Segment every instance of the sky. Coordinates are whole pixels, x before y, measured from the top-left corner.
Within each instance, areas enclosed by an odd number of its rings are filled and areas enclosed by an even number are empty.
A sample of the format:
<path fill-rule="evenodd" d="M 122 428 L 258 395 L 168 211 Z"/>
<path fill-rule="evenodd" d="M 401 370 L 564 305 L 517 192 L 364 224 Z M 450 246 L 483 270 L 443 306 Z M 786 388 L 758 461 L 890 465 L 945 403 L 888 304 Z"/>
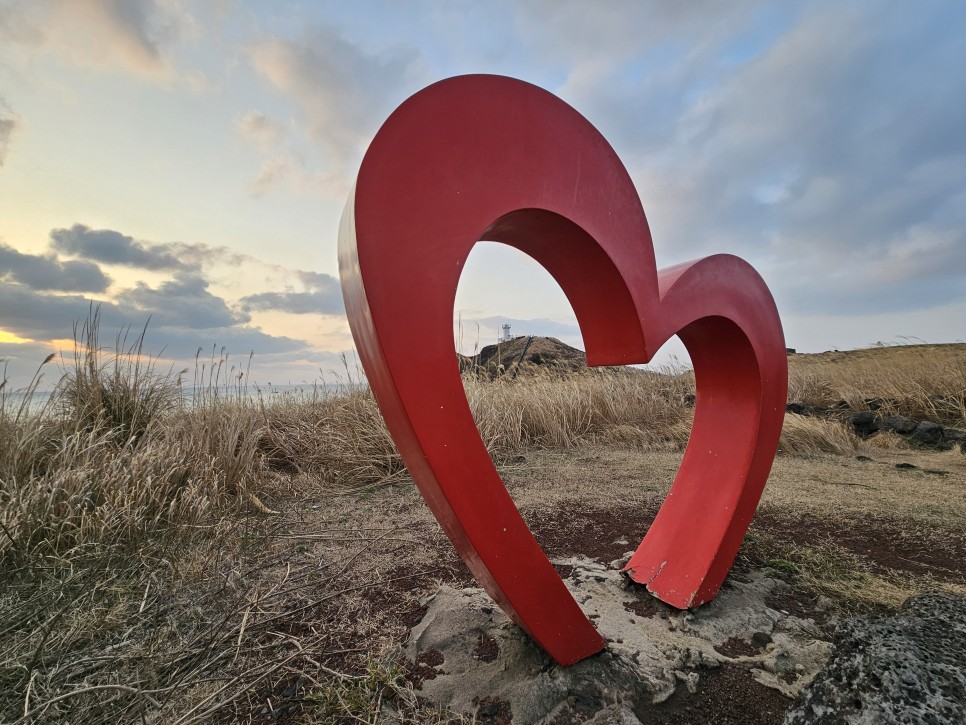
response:
<path fill-rule="evenodd" d="M 817 351 L 909 342 L 949 342 L 966 340 L 966 5 L 960 2 L 768 2 L 695 0 L 689 3 L 546 0 L 511 2 L 247 2 L 231 0 L 0 0 L 0 355 L 11 387 L 24 386 L 50 352 L 65 352 L 44 370 L 50 381 L 69 363 L 74 327 L 99 304 L 102 344 L 148 325 L 144 349 L 174 371 L 224 354 L 257 385 L 312 383 L 356 360 L 339 286 L 336 252 L 339 218 L 367 145 L 387 115 L 411 94 L 440 79 L 467 73 L 495 73 L 523 79 L 555 93 L 589 119 L 616 149 L 642 197 L 660 267 L 718 252 L 740 255 L 758 269 L 775 295 L 789 347 Z M 503 245 L 481 242 L 472 253 L 457 290 L 455 343 L 466 353 L 496 341 L 501 323 L 509 320 L 514 334 L 547 334 L 580 347 L 580 331 L 565 297 L 549 275 L 531 259 Z M 688 359 L 673 339 L 656 360 Z"/>

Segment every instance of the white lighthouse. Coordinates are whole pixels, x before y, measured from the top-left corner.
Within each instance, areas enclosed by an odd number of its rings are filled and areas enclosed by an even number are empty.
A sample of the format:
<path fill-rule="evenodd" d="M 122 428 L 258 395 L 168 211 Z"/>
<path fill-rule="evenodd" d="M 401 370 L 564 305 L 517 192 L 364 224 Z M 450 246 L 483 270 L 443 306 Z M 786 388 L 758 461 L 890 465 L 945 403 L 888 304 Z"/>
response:
<path fill-rule="evenodd" d="M 511 338 L 511 326 L 508 321 L 502 326 L 503 334 L 501 338 L 500 337 L 500 342 L 508 342 Z"/>

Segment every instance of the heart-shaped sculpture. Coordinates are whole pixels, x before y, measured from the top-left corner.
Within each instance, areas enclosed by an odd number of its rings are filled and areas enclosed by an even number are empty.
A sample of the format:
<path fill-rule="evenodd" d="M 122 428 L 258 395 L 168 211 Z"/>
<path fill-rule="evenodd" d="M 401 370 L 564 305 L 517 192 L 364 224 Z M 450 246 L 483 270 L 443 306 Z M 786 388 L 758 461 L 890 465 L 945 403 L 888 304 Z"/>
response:
<path fill-rule="evenodd" d="M 441 81 L 408 98 L 386 121 L 367 150 L 340 226 L 339 264 L 348 317 L 361 361 L 392 437 L 422 495 L 477 580 L 504 611 L 562 665 L 572 664 L 604 648 L 604 641 L 572 597 L 525 524 L 490 459 L 467 403 L 454 351 L 453 314 L 458 282 L 468 255 L 477 240 L 497 241 L 518 248 L 542 264 L 562 287 L 579 321 L 590 366 L 645 363 L 675 333 L 690 352 L 697 384 L 694 426 L 679 472 L 660 511 L 626 569 L 631 578 L 674 607 L 689 608 L 713 598 L 729 570 L 755 510 L 777 448 L 785 408 L 787 369 L 783 336 L 775 304 L 761 277 L 747 264 L 734 256 L 717 255 L 658 271 L 644 211 L 630 177 L 609 144 L 585 118 L 553 95 L 524 81 L 475 74 Z"/>

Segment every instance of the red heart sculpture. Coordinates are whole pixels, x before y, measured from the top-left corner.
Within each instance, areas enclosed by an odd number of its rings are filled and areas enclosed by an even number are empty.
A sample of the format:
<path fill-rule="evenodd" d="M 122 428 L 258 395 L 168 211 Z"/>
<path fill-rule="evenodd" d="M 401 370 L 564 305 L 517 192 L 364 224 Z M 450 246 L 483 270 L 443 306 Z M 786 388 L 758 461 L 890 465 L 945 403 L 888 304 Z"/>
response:
<path fill-rule="evenodd" d="M 684 609 L 712 599 L 726 576 L 756 508 L 778 444 L 786 400 L 787 368 L 782 330 L 774 302 L 759 274 L 736 256 L 717 255 L 657 271 L 649 228 L 633 183 L 611 146 L 587 120 L 555 96 L 533 85 L 505 77 L 476 75 L 443 80 L 410 97 L 386 120 L 367 151 L 341 221 L 339 249 L 340 270 L 348 317 L 359 355 L 390 432 L 419 490 L 476 578 L 494 600 L 561 665 L 572 664 L 604 648 L 604 642 L 567 590 L 521 517 L 491 461 L 470 413 L 455 357 L 452 328 L 456 288 L 468 254 L 479 239 L 515 246 L 542 264 L 565 291 L 579 322 L 590 366 L 646 363 L 669 337 L 677 333 L 690 353 L 696 375 L 697 395 L 693 430 L 678 474 L 664 504 L 626 569 L 630 576 L 668 604 Z"/>

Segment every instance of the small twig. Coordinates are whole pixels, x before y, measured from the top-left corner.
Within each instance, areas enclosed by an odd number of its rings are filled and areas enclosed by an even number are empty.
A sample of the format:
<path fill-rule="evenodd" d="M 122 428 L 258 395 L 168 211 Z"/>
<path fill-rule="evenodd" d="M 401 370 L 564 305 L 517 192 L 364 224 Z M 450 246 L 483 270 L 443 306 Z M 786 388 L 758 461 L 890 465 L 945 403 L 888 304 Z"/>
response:
<path fill-rule="evenodd" d="M 345 563 L 341 570 L 331 578 L 336 579 L 344 574 L 353 561 L 357 558 L 374 544 L 379 541 L 387 535 L 390 531 L 386 531 L 385 534 L 379 536 L 371 540 L 363 547 L 349 558 Z"/>
<path fill-rule="evenodd" d="M 285 666 L 294 659 L 301 656 L 301 652 L 296 652 L 259 675 L 232 696 L 215 704 L 203 711 L 195 714 L 198 709 L 234 684 L 243 680 L 243 675 L 238 675 L 186 713 L 173 724 L 175 725 L 190 725 L 191 723 L 202 722 L 210 715 L 214 713 L 249 690 L 266 677 Z M 189 719 L 185 719 L 189 716 L 193 716 Z"/>
<path fill-rule="evenodd" d="M 147 598 L 151 583 L 151 579 L 149 577 L 142 599 L 138 612 L 139 614 L 143 613 L 146 606 Z"/>
<path fill-rule="evenodd" d="M 44 625 L 46 629 L 35 651 L 28 668 L 32 672 L 40 660 L 43 649 L 48 639 L 52 633 L 56 624 L 67 612 L 71 606 L 86 594 L 96 592 L 100 582 L 95 584 L 91 590 L 82 589 L 72 598 L 51 618 Z M 116 575 L 110 577 L 105 583 L 109 583 L 117 579 Z"/>
<path fill-rule="evenodd" d="M 24 701 L 24 717 L 26 717 L 29 711 L 29 702 L 32 686 L 37 673 L 36 669 L 30 675 L 29 681 L 26 689 Z"/>
<path fill-rule="evenodd" d="M 318 669 L 340 680 L 365 680 L 367 676 L 353 675 L 339 672 L 329 668 L 316 661 L 310 657 L 306 656 L 306 661 L 313 665 Z M 317 681 L 316 684 L 320 684 Z"/>
<path fill-rule="evenodd" d="M 389 579 L 368 582 L 364 584 L 350 587 L 334 592 L 297 608 L 272 617 L 253 626 L 261 628 L 279 619 L 294 616 L 330 600 L 348 593 L 386 584 L 397 581 L 415 578 L 436 572 L 444 570 L 443 566 L 413 574 L 396 577 Z"/>
<path fill-rule="evenodd" d="M 172 688 L 146 691 L 133 687 L 117 684 L 105 684 L 81 688 L 55 697 L 27 712 L 20 718 L 10 725 L 19 725 L 26 722 L 31 718 L 44 711 L 52 705 L 70 698 L 99 691 L 114 690 L 131 693 L 148 700 L 154 706 L 160 708 L 160 703 L 149 694 L 158 694 L 167 691 Z"/>
<path fill-rule="evenodd" d="M 253 607 L 257 602 L 257 595 L 256 597 L 256 601 L 249 606 L 245 611 L 243 615 L 236 643 L 235 653 L 229 666 L 233 665 L 239 656 L 241 643 L 244 635 L 252 605 Z"/>

